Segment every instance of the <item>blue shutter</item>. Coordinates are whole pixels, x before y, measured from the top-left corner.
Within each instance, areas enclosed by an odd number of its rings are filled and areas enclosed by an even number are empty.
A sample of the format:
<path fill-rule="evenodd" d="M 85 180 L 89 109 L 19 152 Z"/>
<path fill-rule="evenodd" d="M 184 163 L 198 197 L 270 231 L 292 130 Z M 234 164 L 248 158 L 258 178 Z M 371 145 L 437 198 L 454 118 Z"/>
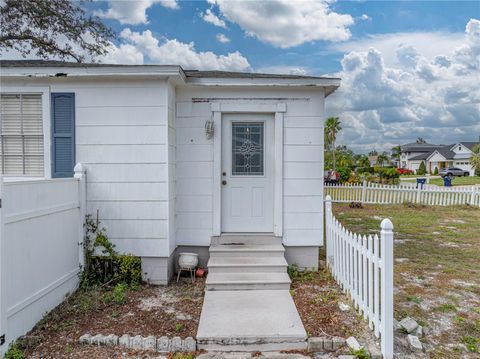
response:
<path fill-rule="evenodd" d="M 52 133 L 52 178 L 68 177 L 72 177 L 75 164 L 75 100 L 74 93 L 51 93 Z"/>

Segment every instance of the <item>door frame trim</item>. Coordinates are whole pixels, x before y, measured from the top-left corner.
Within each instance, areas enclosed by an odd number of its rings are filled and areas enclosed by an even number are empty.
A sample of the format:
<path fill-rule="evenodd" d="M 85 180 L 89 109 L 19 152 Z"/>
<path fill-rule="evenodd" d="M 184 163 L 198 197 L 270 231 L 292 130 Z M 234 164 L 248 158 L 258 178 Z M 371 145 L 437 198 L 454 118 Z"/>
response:
<path fill-rule="evenodd" d="M 217 236 L 221 235 L 221 181 L 222 151 L 222 113 L 242 113 L 246 114 L 251 113 L 269 113 L 274 115 L 274 193 L 274 236 L 283 237 L 283 132 L 284 114 L 286 111 L 286 103 L 269 104 L 261 103 L 240 103 L 236 104 L 228 103 L 212 102 L 211 109 L 213 116 L 214 127 L 213 146 L 213 226 L 212 235 Z"/>

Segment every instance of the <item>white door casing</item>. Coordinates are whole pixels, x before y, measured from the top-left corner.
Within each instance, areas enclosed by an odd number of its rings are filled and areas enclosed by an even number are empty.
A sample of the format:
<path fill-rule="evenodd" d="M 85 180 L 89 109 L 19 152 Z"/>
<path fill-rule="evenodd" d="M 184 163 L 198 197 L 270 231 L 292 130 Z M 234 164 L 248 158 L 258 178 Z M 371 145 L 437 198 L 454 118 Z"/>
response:
<path fill-rule="evenodd" d="M 274 126 L 275 136 L 274 153 L 275 167 L 274 180 L 274 235 L 278 237 L 283 237 L 283 129 L 284 115 L 287 110 L 286 103 L 264 103 L 251 101 L 253 102 L 247 103 L 243 102 L 233 103 L 212 102 L 211 105 L 212 116 L 215 129 L 213 139 L 213 222 L 212 236 L 217 236 L 221 235 L 222 229 L 221 223 L 222 167 L 222 114 L 246 114 L 257 113 L 275 115 Z"/>
<path fill-rule="evenodd" d="M 224 114 L 222 120 L 222 158 L 221 225 L 222 232 L 261 232 L 274 233 L 274 173 L 275 169 L 274 148 L 274 114 Z"/>

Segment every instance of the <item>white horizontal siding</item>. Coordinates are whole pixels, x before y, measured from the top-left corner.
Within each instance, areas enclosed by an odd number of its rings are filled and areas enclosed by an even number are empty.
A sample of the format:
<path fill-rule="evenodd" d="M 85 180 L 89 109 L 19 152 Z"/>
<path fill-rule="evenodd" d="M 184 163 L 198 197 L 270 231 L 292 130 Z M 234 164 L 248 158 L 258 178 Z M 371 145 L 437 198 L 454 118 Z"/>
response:
<path fill-rule="evenodd" d="M 147 163 L 122 163 L 118 164 L 114 163 L 104 163 L 100 164 L 88 164 L 86 167 L 89 174 L 88 180 L 90 183 L 97 182 L 158 182 L 160 177 L 161 179 L 167 171 L 167 164 Z"/>
<path fill-rule="evenodd" d="M 167 145 L 109 145 L 99 144 L 97 145 L 91 145 L 81 146 L 77 145 L 76 150 L 76 154 L 77 162 L 81 162 L 87 164 L 101 164 L 124 163 L 148 164 L 153 163 L 167 163 Z"/>
<path fill-rule="evenodd" d="M 167 182 L 147 183 L 87 183 L 88 200 L 91 201 L 126 201 L 124 200 L 151 201 L 168 200 L 168 187 Z M 169 218 L 166 215 L 165 218 Z"/>
<path fill-rule="evenodd" d="M 168 234 L 168 220 L 116 220 L 106 220 L 102 220 L 102 225 L 106 228 L 109 238 L 116 239 L 131 239 L 135 238 L 144 239 L 156 239 L 167 238 Z"/>
<path fill-rule="evenodd" d="M 128 145 L 145 144 L 152 145 L 167 144 L 167 129 L 165 125 L 151 126 L 128 126 L 122 125 L 120 126 L 85 126 L 77 128 L 76 138 L 78 145 L 95 145 L 99 144 L 106 145 L 110 144 L 119 145 Z"/>
<path fill-rule="evenodd" d="M 152 220 L 156 219 L 159 220 L 164 220 L 165 214 L 168 210 L 168 201 L 90 201 L 87 206 L 88 213 L 96 214 L 97 209 L 101 213 L 104 220 Z"/>
<path fill-rule="evenodd" d="M 163 114 L 165 110 L 164 106 L 145 106 L 141 108 L 141 116 L 138 116 L 140 110 L 136 107 L 122 107 L 122 111 L 118 111 L 118 107 L 85 107 L 76 109 L 76 124 L 78 127 L 89 126 L 150 126 L 167 125 L 167 118 Z"/>
<path fill-rule="evenodd" d="M 255 103 L 286 103 L 287 110 L 284 119 L 284 243 L 295 246 L 321 245 L 323 236 L 322 222 L 323 208 L 323 93 L 317 89 L 273 89 L 245 88 L 241 89 L 225 88 L 186 88 L 177 92 L 176 146 L 176 171 L 177 175 L 176 192 L 177 245 L 209 245 L 213 220 L 212 204 L 213 196 L 213 141 L 205 139 L 205 122 L 212 119 L 211 104 L 207 102 L 193 102 L 194 98 L 202 99 L 215 98 L 215 102 L 230 103 L 252 103 L 246 98 L 258 98 Z M 222 101 L 218 98 L 229 98 Z M 272 100 L 266 100 L 270 96 Z"/>

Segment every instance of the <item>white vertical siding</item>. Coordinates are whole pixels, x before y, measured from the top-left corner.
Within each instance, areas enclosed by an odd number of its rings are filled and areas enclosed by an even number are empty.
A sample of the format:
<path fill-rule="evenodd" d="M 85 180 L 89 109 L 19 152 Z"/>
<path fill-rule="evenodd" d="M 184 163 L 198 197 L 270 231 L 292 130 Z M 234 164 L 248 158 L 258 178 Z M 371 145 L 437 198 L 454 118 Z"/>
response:
<path fill-rule="evenodd" d="M 176 225 L 175 223 L 176 219 L 175 213 L 176 211 L 175 207 L 176 187 L 176 141 L 175 118 L 175 103 L 176 91 L 174 86 L 170 83 L 168 83 L 167 91 L 168 97 L 168 172 L 168 182 L 169 186 L 168 191 L 168 211 L 169 215 L 168 224 L 169 255 L 176 249 Z"/>

